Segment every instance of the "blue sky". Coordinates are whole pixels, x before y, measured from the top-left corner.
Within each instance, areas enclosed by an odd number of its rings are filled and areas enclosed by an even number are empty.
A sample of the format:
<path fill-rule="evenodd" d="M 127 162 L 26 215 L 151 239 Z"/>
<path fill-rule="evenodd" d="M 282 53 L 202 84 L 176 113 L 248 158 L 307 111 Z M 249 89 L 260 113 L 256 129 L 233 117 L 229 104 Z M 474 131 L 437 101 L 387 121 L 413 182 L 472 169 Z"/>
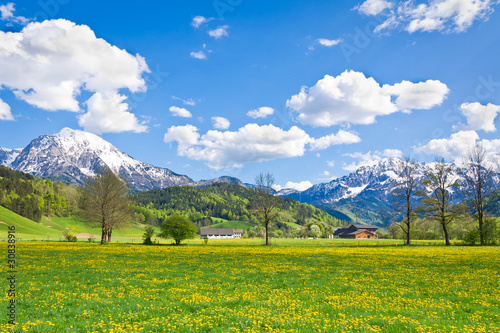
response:
<path fill-rule="evenodd" d="M 485 0 L 436 0 L 411 2 L 382 0 L 354 1 L 264 1 L 231 0 L 189 1 L 92 1 L 42 0 L 38 2 L 0 2 L 0 87 L 0 146 L 8 148 L 24 147 L 36 136 L 55 133 L 66 127 L 94 132 L 134 158 L 187 175 L 196 180 L 230 175 L 250 183 L 259 172 L 273 172 L 279 185 L 303 189 L 311 184 L 325 182 L 383 158 L 411 155 L 419 161 L 431 161 L 438 155 L 450 159 L 459 158 L 474 142 L 481 142 L 493 157 L 498 158 L 500 143 L 497 130 L 500 99 L 500 21 L 497 2 Z"/>

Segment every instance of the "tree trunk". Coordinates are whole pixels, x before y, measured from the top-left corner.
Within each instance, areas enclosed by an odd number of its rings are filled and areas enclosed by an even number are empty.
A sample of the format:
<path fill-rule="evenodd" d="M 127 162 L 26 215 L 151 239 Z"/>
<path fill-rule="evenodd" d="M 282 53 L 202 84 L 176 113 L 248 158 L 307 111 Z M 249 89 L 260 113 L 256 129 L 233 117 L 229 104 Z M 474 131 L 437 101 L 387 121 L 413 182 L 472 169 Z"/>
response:
<path fill-rule="evenodd" d="M 100 244 L 102 245 L 106 243 L 107 232 L 106 231 L 106 227 L 103 225 L 102 229 L 101 240 Z"/>
<path fill-rule="evenodd" d="M 269 244 L 268 237 L 268 227 L 269 223 L 267 220 L 265 224 L 266 234 L 266 246 L 270 245 Z"/>
<path fill-rule="evenodd" d="M 442 223 L 444 234 L 445 236 L 446 246 L 450 246 L 450 244 L 448 232 L 447 228 L 445 223 Z"/>
<path fill-rule="evenodd" d="M 110 227 L 107 233 L 108 242 L 111 242 L 112 231 L 112 227 Z"/>
<path fill-rule="evenodd" d="M 479 228 L 480 234 L 480 241 L 481 245 L 485 245 L 484 238 L 483 221 L 483 215 L 482 211 L 478 211 Z"/>

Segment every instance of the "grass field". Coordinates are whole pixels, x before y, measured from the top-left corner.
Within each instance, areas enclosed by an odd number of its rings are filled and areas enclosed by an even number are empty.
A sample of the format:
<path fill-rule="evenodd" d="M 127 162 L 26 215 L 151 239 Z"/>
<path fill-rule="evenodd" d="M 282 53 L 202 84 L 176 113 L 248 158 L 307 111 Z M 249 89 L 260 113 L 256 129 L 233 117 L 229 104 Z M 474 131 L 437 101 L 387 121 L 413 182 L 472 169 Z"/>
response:
<path fill-rule="evenodd" d="M 52 218 L 42 217 L 41 224 L 23 217 L 1 206 L 0 207 L 0 240 L 6 239 L 8 225 L 16 225 L 16 230 L 17 238 L 27 240 L 60 240 L 64 231 L 67 230 L 74 234 L 85 233 L 96 235 L 100 237 L 102 231 L 98 228 L 92 228 L 90 225 L 71 217 L 50 217 Z M 131 225 L 130 228 L 123 230 L 115 230 L 113 233 L 113 241 L 140 241 L 144 232 L 144 228 L 137 225 Z"/>
<path fill-rule="evenodd" d="M 243 240 L 221 241 L 202 245 L 172 246 L 145 246 L 129 244 L 109 244 L 105 246 L 89 243 L 17 242 L 17 325 L 13 332 L 308 332 L 500 332 L 500 247 L 393 247 L 334 247 L 326 240 L 310 240 L 317 246 L 302 246 L 306 240 L 266 247 L 254 244 L 246 246 Z M 1 332 L 10 332 L 4 320 L 0 326 Z M 7 304 L 8 298 L 4 293 L 1 304 Z M 2 276 L 6 276 L 6 267 L 2 264 Z M 7 243 L 0 243 L 1 248 L 7 249 Z"/>

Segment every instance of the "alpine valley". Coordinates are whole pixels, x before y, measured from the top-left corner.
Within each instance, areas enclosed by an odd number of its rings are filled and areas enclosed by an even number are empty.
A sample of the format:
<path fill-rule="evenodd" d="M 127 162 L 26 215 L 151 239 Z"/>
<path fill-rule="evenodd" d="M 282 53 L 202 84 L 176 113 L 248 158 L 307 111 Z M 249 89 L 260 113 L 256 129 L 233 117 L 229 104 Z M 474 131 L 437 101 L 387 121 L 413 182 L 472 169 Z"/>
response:
<path fill-rule="evenodd" d="M 68 183 L 81 184 L 88 177 L 94 175 L 99 168 L 107 167 L 124 177 L 134 191 L 141 191 L 182 185 L 205 186 L 219 182 L 229 183 L 251 188 L 252 184 L 245 184 L 238 179 L 231 177 L 221 177 L 216 179 L 195 181 L 186 175 L 181 175 L 167 169 L 141 162 L 122 152 L 108 142 L 96 135 L 78 130 L 65 128 L 56 134 L 39 136 L 23 149 L 9 149 L 0 147 L 0 164 L 19 171 Z M 304 203 L 312 204 L 341 220 L 380 225 L 388 223 L 384 213 L 389 210 L 389 196 L 401 171 L 397 158 L 386 158 L 374 165 L 361 167 L 351 174 L 335 179 L 328 183 L 317 184 L 302 192 L 285 188 L 276 195 L 292 198 Z M 426 171 L 432 164 L 418 163 L 417 172 L 418 177 L 423 177 Z"/>

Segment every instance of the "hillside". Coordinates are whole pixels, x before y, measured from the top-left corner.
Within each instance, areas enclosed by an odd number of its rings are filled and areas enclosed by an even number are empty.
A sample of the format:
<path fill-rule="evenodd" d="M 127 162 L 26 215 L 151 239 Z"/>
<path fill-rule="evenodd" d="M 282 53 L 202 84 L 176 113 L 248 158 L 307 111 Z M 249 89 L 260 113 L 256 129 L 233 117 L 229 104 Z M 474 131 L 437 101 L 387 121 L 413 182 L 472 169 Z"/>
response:
<path fill-rule="evenodd" d="M 205 218 L 221 218 L 226 220 L 241 221 L 255 223 L 258 219 L 255 208 L 256 194 L 255 190 L 232 184 L 224 183 L 216 183 L 205 187 L 180 186 L 153 190 L 134 194 L 133 198 L 139 207 L 138 213 L 153 215 L 159 218 L 163 216 L 175 214 L 187 214 L 194 222 Z M 280 213 L 278 221 L 283 223 L 288 222 L 304 225 L 310 222 L 325 222 L 334 226 L 340 226 L 342 222 L 327 213 L 311 205 L 302 203 L 293 199 L 279 197 L 278 206 Z"/>

